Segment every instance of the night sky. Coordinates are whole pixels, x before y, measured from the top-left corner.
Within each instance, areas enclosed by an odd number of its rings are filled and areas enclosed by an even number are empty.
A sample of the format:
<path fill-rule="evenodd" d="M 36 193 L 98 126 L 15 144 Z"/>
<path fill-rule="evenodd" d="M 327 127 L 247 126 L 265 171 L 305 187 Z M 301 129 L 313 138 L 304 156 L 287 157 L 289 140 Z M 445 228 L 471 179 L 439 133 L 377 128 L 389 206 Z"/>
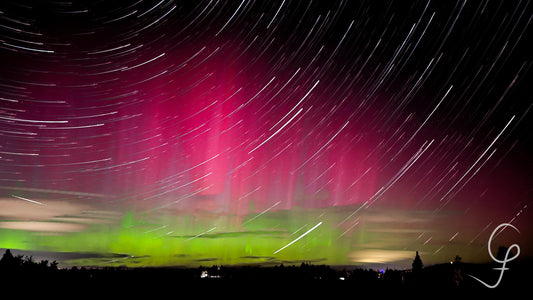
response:
<path fill-rule="evenodd" d="M 425 265 L 447 262 L 459 255 L 467 262 L 490 262 L 487 243 L 492 230 L 501 223 L 512 223 L 521 233 L 506 228 L 493 240 L 493 253 L 498 245 L 519 244 L 522 258 L 533 257 L 532 226 L 532 64 L 531 33 L 533 10 L 529 1 L 202 1 L 17 1 L 0 2 L 0 248 L 61 260 L 62 265 L 134 266 L 298 263 L 302 261 L 328 264 L 409 267 L 418 250 Z"/>

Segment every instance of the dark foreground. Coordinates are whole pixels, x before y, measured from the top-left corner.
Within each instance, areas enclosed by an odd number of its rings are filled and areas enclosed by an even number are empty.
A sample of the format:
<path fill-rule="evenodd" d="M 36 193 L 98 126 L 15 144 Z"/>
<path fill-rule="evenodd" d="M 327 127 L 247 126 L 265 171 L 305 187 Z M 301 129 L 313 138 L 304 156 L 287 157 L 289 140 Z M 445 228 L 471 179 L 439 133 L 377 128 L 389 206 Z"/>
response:
<path fill-rule="evenodd" d="M 0 286 L 6 291 L 12 290 L 25 295 L 39 294 L 48 295 L 58 294 L 67 295 L 112 295 L 145 297 L 143 295 L 165 294 L 174 296 L 179 295 L 202 299 L 226 295 L 250 298 L 260 297 L 293 298 L 345 295 L 356 298 L 363 292 L 378 297 L 385 294 L 395 296 L 432 297 L 443 294 L 448 294 L 460 298 L 473 297 L 512 297 L 520 293 L 531 289 L 531 263 L 518 262 L 508 265 L 509 270 L 505 272 L 498 287 L 491 290 L 467 275 L 475 276 L 490 284 L 494 284 L 498 279 L 500 272 L 492 269 L 496 265 L 460 264 L 444 264 L 427 267 L 417 272 L 409 270 L 391 270 L 379 271 L 368 269 L 353 269 L 349 270 L 321 265 L 302 264 L 298 266 L 258 267 L 254 266 L 226 267 L 221 266 L 189 268 L 82 268 L 58 269 L 56 264 L 45 262 L 27 262 L 20 265 L 0 265 Z"/>

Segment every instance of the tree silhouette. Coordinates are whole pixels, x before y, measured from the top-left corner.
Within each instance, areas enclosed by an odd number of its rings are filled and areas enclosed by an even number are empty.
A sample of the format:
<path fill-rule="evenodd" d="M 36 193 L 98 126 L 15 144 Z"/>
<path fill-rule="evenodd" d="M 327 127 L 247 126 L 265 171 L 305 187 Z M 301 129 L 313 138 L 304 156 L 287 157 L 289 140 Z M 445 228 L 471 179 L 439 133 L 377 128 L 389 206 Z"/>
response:
<path fill-rule="evenodd" d="M 52 270 L 54 271 L 58 270 L 58 264 L 56 260 L 51 263 L 47 260 L 42 260 L 39 262 L 34 261 L 33 256 L 13 255 L 10 249 L 7 249 L 0 260 L 0 269 L 9 271 L 7 272 L 18 271 L 29 271 L 27 272 L 42 271 Z"/>
<path fill-rule="evenodd" d="M 412 271 L 417 273 L 421 271 L 423 267 L 423 264 L 418 252 L 419 251 L 416 251 L 416 255 L 413 261 L 412 266 Z"/>
<path fill-rule="evenodd" d="M 6 263 L 13 260 L 14 258 L 10 250 L 11 249 L 6 249 L 6 251 L 3 255 L 2 260 L 1 258 L 0 262 L 5 263 Z"/>
<path fill-rule="evenodd" d="M 17 263 L 16 259 L 14 257 L 9 249 L 6 249 L 6 250 L 1 259 L 0 260 L 0 267 L 2 267 L 8 269 L 12 269 L 16 267 Z"/>

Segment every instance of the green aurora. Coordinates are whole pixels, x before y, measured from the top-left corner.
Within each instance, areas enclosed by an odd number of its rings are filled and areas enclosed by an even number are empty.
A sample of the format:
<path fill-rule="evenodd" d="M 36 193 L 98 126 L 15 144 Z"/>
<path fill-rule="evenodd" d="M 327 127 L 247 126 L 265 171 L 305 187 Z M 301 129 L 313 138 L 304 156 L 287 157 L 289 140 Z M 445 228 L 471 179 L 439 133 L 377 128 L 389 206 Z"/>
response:
<path fill-rule="evenodd" d="M 347 208 L 335 208 L 313 209 L 297 207 L 292 209 L 249 214 L 245 216 L 218 214 L 207 212 L 188 213 L 176 211 L 154 212 L 128 211 L 124 213 L 84 211 L 78 215 L 56 217 L 46 220 L 33 222 L 36 228 L 52 223 L 58 223 L 66 226 L 74 224 L 84 226 L 82 230 L 60 232 L 32 230 L 0 229 L 0 248 L 78 254 L 60 261 L 60 266 L 125 266 L 130 267 L 163 266 L 234 265 L 261 265 L 298 264 L 302 261 L 330 265 L 352 265 L 379 264 L 396 267 L 409 267 L 414 252 L 422 246 L 427 259 L 437 261 L 448 260 L 446 256 L 439 252 L 440 244 L 434 243 L 422 245 L 425 239 L 416 239 L 425 231 L 433 231 L 433 236 L 437 235 L 438 220 L 432 219 L 429 212 L 373 210 L 362 211 L 359 216 L 346 222 Z"/>

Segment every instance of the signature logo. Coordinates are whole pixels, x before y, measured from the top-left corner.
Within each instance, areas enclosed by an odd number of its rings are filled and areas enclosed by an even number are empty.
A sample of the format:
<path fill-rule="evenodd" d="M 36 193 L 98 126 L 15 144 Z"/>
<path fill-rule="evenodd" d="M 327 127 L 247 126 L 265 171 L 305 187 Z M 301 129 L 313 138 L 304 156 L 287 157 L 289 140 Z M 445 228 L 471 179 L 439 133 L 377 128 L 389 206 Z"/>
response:
<path fill-rule="evenodd" d="M 468 275 L 475 279 L 484 285 L 488 288 L 496 288 L 500 283 L 503 277 L 504 272 L 510 268 L 506 268 L 506 264 L 511 261 L 515 259 L 519 256 L 520 252 L 520 247 L 516 244 L 512 244 L 506 251 L 504 259 L 502 261 L 494 256 L 491 250 L 491 243 L 494 236 L 500 229 L 505 229 L 506 227 L 510 227 L 520 233 L 518 229 L 514 226 L 508 223 L 502 223 L 494 229 L 489 239 L 488 244 L 488 252 L 491 258 L 496 262 L 502 264 L 502 266 L 497 268 L 492 268 L 495 270 L 499 270 L 500 272 L 497 282 L 493 285 L 488 284 L 481 280 L 471 275 Z M 511 252 L 515 247 L 517 252 L 514 256 L 510 257 Z"/>

